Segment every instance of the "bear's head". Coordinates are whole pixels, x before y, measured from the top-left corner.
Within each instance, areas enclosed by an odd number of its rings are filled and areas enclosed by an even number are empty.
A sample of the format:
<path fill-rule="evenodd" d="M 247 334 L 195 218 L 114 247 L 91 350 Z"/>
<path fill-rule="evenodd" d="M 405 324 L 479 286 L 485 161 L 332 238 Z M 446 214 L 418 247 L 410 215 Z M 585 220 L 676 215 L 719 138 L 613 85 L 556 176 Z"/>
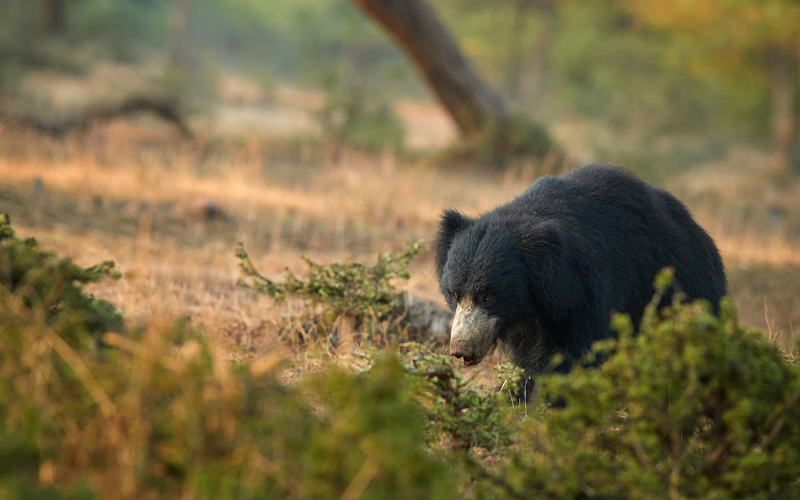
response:
<path fill-rule="evenodd" d="M 494 347 L 507 330 L 519 322 L 534 317 L 536 308 L 533 294 L 532 274 L 525 260 L 525 252 L 520 250 L 520 237 L 517 225 L 488 214 L 478 219 L 472 219 L 452 210 L 446 210 L 443 215 L 433 246 L 436 269 L 441 290 L 449 306 L 455 313 L 450 342 L 451 355 L 462 358 L 466 365 L 477 365 Z"/>

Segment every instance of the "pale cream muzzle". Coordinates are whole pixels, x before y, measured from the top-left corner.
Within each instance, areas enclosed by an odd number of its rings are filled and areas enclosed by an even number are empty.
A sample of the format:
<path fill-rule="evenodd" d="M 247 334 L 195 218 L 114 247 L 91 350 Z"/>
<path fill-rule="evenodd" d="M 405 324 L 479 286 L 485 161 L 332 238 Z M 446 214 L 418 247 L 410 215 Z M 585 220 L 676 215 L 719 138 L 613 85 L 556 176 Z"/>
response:
<path fill-rule="evenodd" d="M 455 357 L 462 358 L 465 365 L 477 365 L 488 353 L 494 347 L 497 335 L 498 319 L 490 316 L 482 308 L 477 306 L 469 299 L 464 299 L 457 305 L 450 338 L 450 354 Z"/>

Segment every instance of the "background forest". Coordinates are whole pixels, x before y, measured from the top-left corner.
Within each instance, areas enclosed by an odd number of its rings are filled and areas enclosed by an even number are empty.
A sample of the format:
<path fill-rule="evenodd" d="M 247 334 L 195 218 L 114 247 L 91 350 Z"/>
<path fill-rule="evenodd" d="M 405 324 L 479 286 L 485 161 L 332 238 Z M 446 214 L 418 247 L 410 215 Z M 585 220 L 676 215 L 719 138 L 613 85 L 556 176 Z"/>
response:
<path fill-rule="evenodd" d="M 586 122 L 611 134 L 622 144 L 586 139 L 587 156 L 613 156 L 623 149 L 684 165 L 720 156 L 732 145 L 750 144 L 757 149 L 778 150 L 782 169 L 798 163 L 798 64 L 797 60 L 798 6 L 789 0 L 665 2 L 614 0 L 592 3 L 564 0 L 506 0 L 490 3 L 465 0 L 440 0 L 432 4 L 468 59 L 514 109 L 547 123 Z M 42 96 L 19 81 L 34 68 L 76 74 L 88 72 L 100 61 L 142 68 L 144 76 L 179 93 L 192 107 L 213 107 L 219 99 L 260 99 L 263 107 L 276 99 L 282 85 L 325 93 L 328 107 L 358 107 L 373 113 L 401 99 L 430 100 L 430 94 L 409 61 L 378 26 L 366 19 L 353 2 L 338 0 L 260 2 L 256 1 L 58 0 L 31 2 L 8 0 L 4 8 L 1 46 L 5 61 L 0 79 L 6 98 L 20 97 L 26 105 L 42 106 Z M 392 126 L 386 122 L 377 138 L 360 137 L 360 141 L 392 142 Z M 231 73 L 247 80 L 238 97 Z"/>

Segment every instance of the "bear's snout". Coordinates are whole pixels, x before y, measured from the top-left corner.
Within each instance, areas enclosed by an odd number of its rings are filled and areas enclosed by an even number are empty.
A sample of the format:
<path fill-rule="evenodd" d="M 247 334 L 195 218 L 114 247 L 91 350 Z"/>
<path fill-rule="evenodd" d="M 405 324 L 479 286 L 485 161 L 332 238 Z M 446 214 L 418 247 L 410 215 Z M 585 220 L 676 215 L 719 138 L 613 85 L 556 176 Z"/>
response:
<path fill-rule="evenodd" d="M 496 340 L 497 321 L 489 316 L 484 310 L 467 301 L 458 304 L 453 323 L 451 333 L 450 352 L 452 356 L 462 358 L 465 366 L 478 365 L 494 345 Z"/>
<path fill-rule="evenodd" d="M 483 358 L 479 359 L 473 354 L 475 350 L 468 346 L 463 344 L 455 343 L 451 342 L 450 349 L 450 353 L 452 357 L 462 358 L 465 365 L 470 365 L 477 364 Z"/>

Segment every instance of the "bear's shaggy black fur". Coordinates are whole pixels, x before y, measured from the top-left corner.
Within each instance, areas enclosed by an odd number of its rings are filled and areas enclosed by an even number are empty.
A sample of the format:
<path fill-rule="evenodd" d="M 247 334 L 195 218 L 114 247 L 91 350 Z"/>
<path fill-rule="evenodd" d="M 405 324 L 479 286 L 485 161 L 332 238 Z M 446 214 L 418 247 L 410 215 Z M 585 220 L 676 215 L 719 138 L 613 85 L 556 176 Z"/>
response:
<path fill-rule="evenodd" d="M 465 364 L 477 364 L 498 344 L 528 376 L 543 371 L 555 353 L 563 354 L 565 360 L 555 371 L 566 372 L 596 341 L 613 335 L 610 325 L 612 311 L 628 313 L 637 326 L 648 303 L 652 298 L 654 278 L 663 267 L 674 267 L 676 285 L 690 300 L 700 298 L 710 301 L 715 309 L 727 290 L 722 259 L 712 239 L 692 218 L 685 206 L 670 194 L 645 183 L 621 168 L 590 164 L 559 177 L 542 177 L 518 198 L 477 218 L 469 218 L 453 210 L 445 210 L 433 246 L 437 274 L 442 292 L 456 315 L 451 336 L 451 354 L 464 359 Z"/>

